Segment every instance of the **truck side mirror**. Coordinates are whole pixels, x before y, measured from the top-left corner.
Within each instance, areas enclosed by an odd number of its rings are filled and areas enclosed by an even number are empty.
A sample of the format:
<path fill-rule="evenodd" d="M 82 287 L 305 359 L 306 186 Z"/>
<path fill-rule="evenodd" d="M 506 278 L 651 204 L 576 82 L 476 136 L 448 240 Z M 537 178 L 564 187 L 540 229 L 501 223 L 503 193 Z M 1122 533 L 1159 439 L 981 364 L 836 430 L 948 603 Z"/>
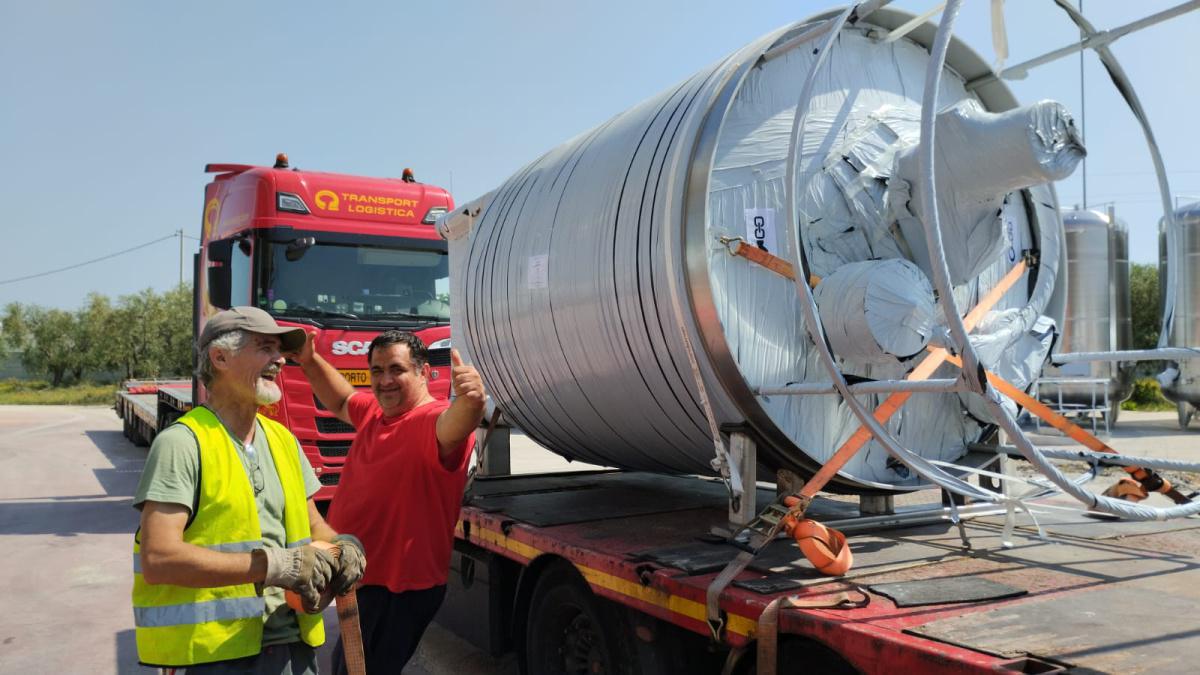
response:
<path fill-rule="evenodd" d="M 308 250 L 317 243 L 315 237 L 301 237 L 293 240 L 286 246 L 285 257 L 290 262 L 294 262 L 300 260 Z"/>
<path fill-rule="evenodd" d="M 209 267 L 207 269 L 207 293 L 210 304 L 220 309 L 226 309 L 230 308 L 231 284 L 231 259 L 234 240 L 229 239 L 208 242 L 207 250 Z"/>

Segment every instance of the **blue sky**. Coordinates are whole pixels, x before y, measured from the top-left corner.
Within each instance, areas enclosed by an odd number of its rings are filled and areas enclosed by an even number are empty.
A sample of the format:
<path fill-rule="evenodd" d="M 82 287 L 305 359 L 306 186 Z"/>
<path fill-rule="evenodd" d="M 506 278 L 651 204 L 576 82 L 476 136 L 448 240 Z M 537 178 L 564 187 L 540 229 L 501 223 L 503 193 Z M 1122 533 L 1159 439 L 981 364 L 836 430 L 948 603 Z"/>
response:
<path fill-rule="evenodd" d="M 0 280 L 46 271 L 151 241 L 181 228 L 194 237 L 199 229 L 206 162 L 268 163 L 282 150 L 301 168 L 395 177 L 407 165 L 423 181 L 450 187 L 459 202 L 478 196 L 548 149 L 657 93 L 770 30 L 831 7 L 824 2 L 668 2 L 511 0 L 507 2 L 373 3 L 260 2 L 0 2 L 0 232 Z M 1163 149 L 1173 193 L 1200 198 L 1200 148 L 1197 131 L 1200 11 L 1120 39 L 1113 47 L 1143 99 Z M 1093 55 L 1086 66 L 1089 203 L 1114 202 L 1131 229 L 1131 258 L 1155 262 L 1158 206 L 1152 168 L 1137 126 Z M 164 290 L 179 280 L 179 242 L 171 239 L 123 256 L 41 279 L 0 285 L 0 305 L 13 301 L 74 309 L 93 290 L 115 297 L 149 287 Z M 1068 43 L 1077 33 L 1049 0 L 1007 0 L 1010 65 Z M 1079 60 L 1072 56 L 1011 84 L 1021 101 L 1055 98 L 1079 114 Z M 1086 0 L 1085 12 L 1099 28 L 1112 28 L 1183 1 Z M 988 1 L 969 0 L 959 21 L 959 36 L 992 61 Z M 1063 205 L 1078 203 L 1083 195 L 1078 173 L 1058 187 Z M 893 6 L 920 13 L 934 3 L 899 0 Z"/>

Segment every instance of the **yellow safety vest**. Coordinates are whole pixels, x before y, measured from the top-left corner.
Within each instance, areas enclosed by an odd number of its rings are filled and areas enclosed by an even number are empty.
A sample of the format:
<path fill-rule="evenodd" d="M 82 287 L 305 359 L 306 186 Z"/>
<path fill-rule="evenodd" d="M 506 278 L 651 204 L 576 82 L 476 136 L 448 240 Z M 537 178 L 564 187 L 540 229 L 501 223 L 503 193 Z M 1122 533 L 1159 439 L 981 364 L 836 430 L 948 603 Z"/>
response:
<path fill-rule="evenodd" d="M 262 648 L 265 602 L 252 583 L 210 588 L 192 588 L 167 584 L 147 584 L 141 574 L 140 541 L 134 536 L 134 581 L 132 595 L 139 660 L 146 665 L 169 667 L 189 666 L 256 655 Z M 222 552 L 248 552 L 263 546 L 256 500 L 248 477 L 231 438 L 215 415 L 207 409 L 199 406 L 179 419 L 197 438 L 200 454 L 200 484 L 197 510 L 183 534 L 184 542 Z M 280 424 L 258 414 L 285 495 L 284 524 L 288 548 L 309 544 L 311 536 L 305 487 L 294 436 Z M 315 648 L 325 642 L 322 616 L 297 613 L 301 640 Z"/>

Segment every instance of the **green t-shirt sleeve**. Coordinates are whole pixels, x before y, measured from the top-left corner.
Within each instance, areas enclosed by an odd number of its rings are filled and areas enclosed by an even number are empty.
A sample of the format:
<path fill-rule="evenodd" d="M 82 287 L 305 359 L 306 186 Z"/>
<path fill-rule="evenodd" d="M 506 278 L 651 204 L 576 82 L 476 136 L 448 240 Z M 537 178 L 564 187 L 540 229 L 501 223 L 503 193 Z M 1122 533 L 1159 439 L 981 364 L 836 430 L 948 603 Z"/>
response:
<path fill-rule="evenodd" d="M 307 497 L 311 499 L 322 486 L 312 467 L 297 438 L 296 447 L 299 454 L 302 473 Z"/>
<path fill-rule="evenodd" d="M 134 497 L 133 506 L 139 509 L 146 500 L 181 505 L 191 510 L 193 506 L 200 469 L 199 452 L 197 442 L 191 430 L 181 424 L 173 424 L 157 435 L 151 447 Z"/>

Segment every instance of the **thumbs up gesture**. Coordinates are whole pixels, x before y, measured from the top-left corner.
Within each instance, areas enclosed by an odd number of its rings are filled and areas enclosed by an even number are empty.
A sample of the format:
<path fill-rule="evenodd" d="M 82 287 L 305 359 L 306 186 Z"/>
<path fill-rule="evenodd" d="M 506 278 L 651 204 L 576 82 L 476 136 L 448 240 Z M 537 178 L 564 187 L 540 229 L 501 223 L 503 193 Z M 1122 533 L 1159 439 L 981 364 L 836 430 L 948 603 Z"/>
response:
<path fill-rule="evenodd" d="M 486 392 L 481 378 L 477 370 L 471 365 L 465 364 L 457 349 L 451 349 L 452 383 L 453 392 L 457 398 L 463 399 L 482 407 L 486 399 Z"/>

